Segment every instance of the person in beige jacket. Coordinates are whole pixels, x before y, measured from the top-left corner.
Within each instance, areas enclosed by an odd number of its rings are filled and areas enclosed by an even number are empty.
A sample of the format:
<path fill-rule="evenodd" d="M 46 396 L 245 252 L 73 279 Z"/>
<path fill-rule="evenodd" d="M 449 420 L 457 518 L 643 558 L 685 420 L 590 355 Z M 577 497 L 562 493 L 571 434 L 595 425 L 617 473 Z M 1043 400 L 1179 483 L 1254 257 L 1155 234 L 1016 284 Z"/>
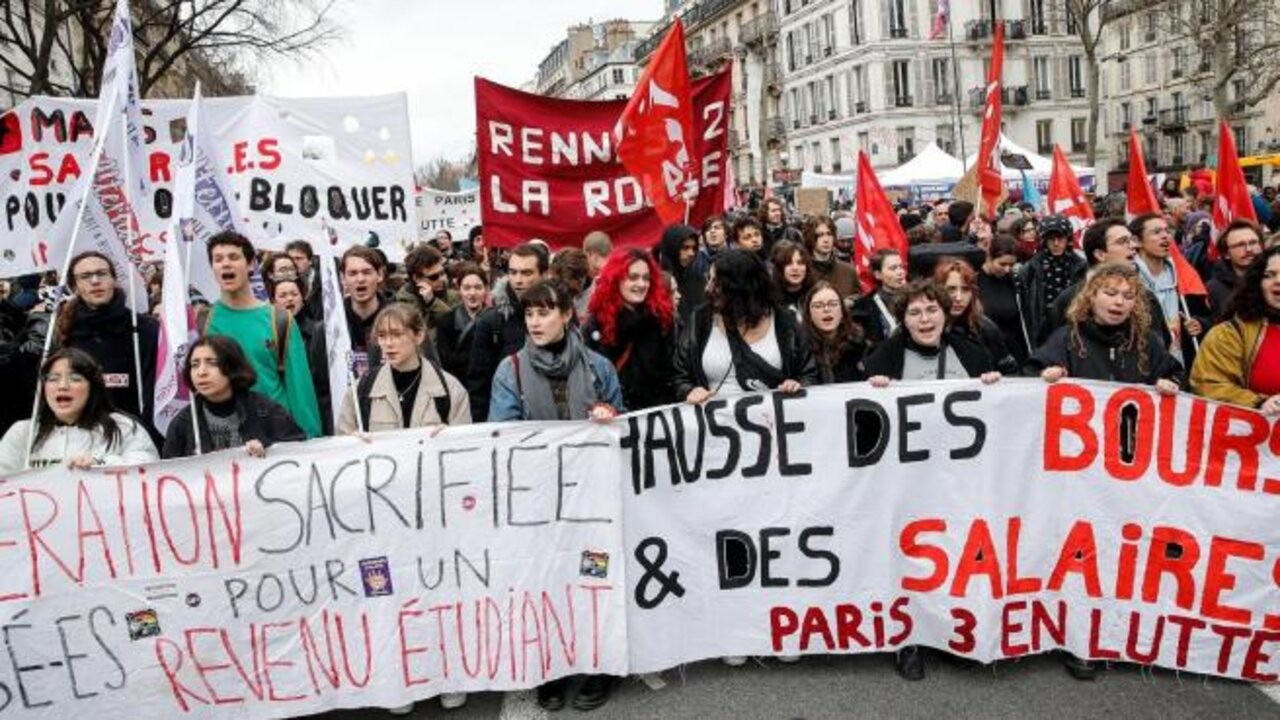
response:
<path fill-rule="evenodd" d="M 421 353 L 420 346 L 427 334 L 425 320 L 417 307 L 403 303 L 392 303 L 380 311 L 372 326 L 373 339 L 382 353 L 383 363 L 372 369 L 356 383 L 355 392 L 346 393 L 336 429 L 338 433 L 377 432 L 427 426 L 468 424 L 472 422 L 468 393 L 460 381 Z M 361 411 L 357 422 L 357 407 Z"/>

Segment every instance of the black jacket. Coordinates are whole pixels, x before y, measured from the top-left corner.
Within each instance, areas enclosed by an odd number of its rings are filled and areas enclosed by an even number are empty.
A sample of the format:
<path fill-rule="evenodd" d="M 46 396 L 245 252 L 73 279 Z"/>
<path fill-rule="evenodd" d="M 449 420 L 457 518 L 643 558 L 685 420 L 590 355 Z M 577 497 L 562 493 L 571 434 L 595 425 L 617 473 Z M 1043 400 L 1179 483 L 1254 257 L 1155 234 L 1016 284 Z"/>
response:
<path fill-rule="evenodd" d="M 117 292 L 111 302 L 99 308 L 90 308 L 77 302 L 76 312 L 65 346 L 82 350 L 98 361 L 108 386 L 108 394 L 115 409 L 137 417 L 153 436 L 157 437 L 153 422 L 154 388 L 159 328 L 157 320 L 151 316 L 138 314 L 137 318 L 143 404 L 139 407 L 138 394 L 139 377 L 133 349 L 133 327 L 130 310 L 121 293 Z"/>
<path fill-rule="evenodd" d="M 593 316 L 583 329 L 583 335 L 589 347 L 609 359 L 616 367 L 627 411 L 642 410 L 678 401 L 674 391 L 674 371 L 673 357 L 675 346 L 674 330 L 664 333 L 658 320 L 651 314 L 623 308 L 619 314 L 614 342 L 608 346 L 601 341 L 598 324 Z"/>
<path fill-rule="evenodd" d="M 465 314 L 466 310 L 459 305 L 446 315 L 442 315 L 436 328 L 436 349 L 443 369 L 458 378 L 467 377 L 474 338 L 478 326 L 479 316 L 475 320 L 465 332 L 460 328 L 458 316 L 460 312 Z"/>
<path fill-rule="evenodd" d="M 1048 335 L 1051 329 L 1047 321 L 1049 306 L 1056 298 L 1047 297 L 1046 278 L 1047 250 L 1040 250 L 1022 268 L 1018 277 L 1019 296 L 1021 301 L 1027 332 L 1033 344 L 1041 343 Z M 1068 249 L 1065 254 L 1067 258 L 1069 283 L 1073 284 L 1082 279 L 1086 272 L 1087 261 Z"/>
<path fill-rule="evenodd" d="M 240 418 L 239 435 L 246 442 L 254 438 L 267 447 L 278 442 L 303 441 L 308 438 L 283 406 L 258 393 L 250 391 L 236 394 L 236 411 Z M 197 450 L 192 429 L 191 413 L 197 405 L 201 407 L 200 423 L 201 452 L 207 453 L 228 448 L 214 448 L 208 432 L 202 398 L 196 397 L 193 402 L 176 415 L 170 424 L 161 455 L 164 459 L 194 456 Z"/>
<path fill-rule="evenodd" d="M 908 333 L 904 328 L 900 328 L 876 347 L 864 361 L 865 372 L 868 377 L 881 375 L 894 379 L 901 379 L 905 362 L 905 355 L 908 345 Z M 970 377 L 975 378 L 998 369 L 983 346 L 962 332 L 948 331 L 944 336 L 943 350 L 948 347 L 954 350 L 963 368 Z"/>
<path fill-rule="evenodd" d="M 1222 259 L 1212 267 L 1211 276 L 1206 285 L 1211 312 L 1214 324 L 1228 319 L 1224 313 L 1227 304 L 1236 287 L 1238 278 L 1228 259 Z"/>
<path fill-rule="evenodd" d="M 1019 307 L 1018 290 L 1012 273 L 1001 277 L 991 276 L 984 272 L 978 272 L 978 288 L 985 317 L 992 321 L 1000 331 L 1006 346 L 1020 368 L 1030 354 L 1023 326 L 1023 316 Z"/>
<path fill-rule="evenodd" d="M 323 321 L 309 319 L 300 312 L 294 317 L 303 340 L 321 417 L 323 436 L 330 436 L 334 434 L 332 405 L 327 347 L 324 331 Z"/>
<path fill-rule="evenodd" d="M 958 325 L 951 330 L 955 334 L 960 334 L 982 346 L 995 365 L 995 369 L 1006 375 L 1018 375 L 1022 366 L 1011 352 L 999 327 L 990 319 L 984 315 L 979 323 L 976 332 L 965 325 Z"/>
<path fill-rule="evenodd" d="M 851 319 L 862 328 L 868 347 L 873 347 L 880 343 L 890 334 L 891 330 L 875 300 L 880 291 L 876 291 L 859 297 L 855 302 L 850 310 Z M 896 299 L 882 297 L 885 308 L 889 313 L 893 313 Z"/>
<path fill-rule="evenodd" d="M 702 356 L 708 342 L 713 325 L 713 318 L 710 306 L 704 305 L 696 310 L 676 343 L 675 366 L 675 394 L 678 399 L 684 399 L 694 387 L 699 387 L 714 390 L 714 384 L 709 382 L 703 371 Z M 813 357 L 808 338 L 803 335 L 793 313 L 777 308 L 773 314 L 774 330 L 783 361 L 781 372 L 785 378 L 794 379 L 806 386 L 819 384 L 820 378 Z M 738 375 L 739 380 L 752 379 Z"/>
<path fill-rule="evenodd" d="M 526 328 L 520 302 L 504 283 L 499 283 L 495 288 L 495 304 L 476 319 L 466 377 L 473 422 L 483 422 L 487 420 L 493 376 L 502 360 L 523 347 L 526 337 Z"/>
<path fill-rule="evenodd" d="M 821 384 L 833 384 L 862 381 L 866 377 L 862 366 L 866 348 L 865 344 L 859 340 L 852 340 L 845 343 L 830 367 L 824 365 L 818 353 L 814 353 L 815 360 L 819 372 Z"/>
<path fill-rule="evenodd" d="M 1159 379 L 1168 379 L 1183 384 L 1183 369 L 1176 359 L 1168 353 L 1160 335 L 1153 330 L 1148 330 L 1147 347 L 1147 372 L 1142 374 L 1139 369 L 1137 349 L 1124 347 L 1128 335 L 1127 326 L 1111 332 L 1089 321 L 1080 328 L 1081 347 L 1071 338 L 1071 325 L 1066 325 L 1055 330 L 1048 340 L 1031 355 L 1026 366 L 1027 375 L 1038 375 L 1047 367 L 1060 366 L 1065 368 L 1069 377 L 1152 385 Z"/>

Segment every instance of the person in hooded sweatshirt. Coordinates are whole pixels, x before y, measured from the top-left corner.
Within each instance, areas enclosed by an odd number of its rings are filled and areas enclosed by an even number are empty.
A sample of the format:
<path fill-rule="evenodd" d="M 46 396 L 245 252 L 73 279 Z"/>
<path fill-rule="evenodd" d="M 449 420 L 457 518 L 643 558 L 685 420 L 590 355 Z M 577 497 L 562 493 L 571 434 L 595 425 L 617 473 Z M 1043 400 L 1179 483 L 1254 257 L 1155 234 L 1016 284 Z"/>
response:
<path fill-rule="evenodd" d="M 698 251 L 699 239 L 697 230 L 691 226 L 682 224 L 671 224 L 664 230 L 658 250 L 659 261 L 663 270 L 671 275 L 676 282 L 680 299 L 677 310 L 681 322 L 687 322 L 693 311 L 705 301 L 706 285 L 706 276 L 698 272 L 694 262 Z"/>
<path fill-rule="evenodd" d="M 134 418 L 114 411 L 101 369 L 93 358 L 83 351 L 72 348 L 62 348 L 51 353 L 42 365 L 40 374 L 41 396 L 35 419 L 20 420 L 12 425 L 0 441 L 0 474 L 13 474 L 27 469 L 63 464 L 72 469 L 147 463 L 158 459 L 156 449 L 144 427 Z"/>
<path fill-rule="evenodd" d="M 1040 246 L 1036 253 L 1022 268 L 1017 278 L 1021 305 L 1029 338 L 1032 345 L 1037 345 L 1047 337 L 1051 329 L 1048 322 L 1050 307 L 1061 293 L 1077 283 L 1086 272 L 1086 261 L 1070 249 L 1074 229 L 1069 220 L 1061 215 L 1051 215 L 1043 219 L 1038 227 Z"/>
<path fill-rule="evenodd" d="M 134 318 L 124 294 L 117 284 L 115 267 L 107 256 L 97 251 L 85 251 L 73 258 L 69 267 L 68 283 L 74 296 L 63 305 L 55 325 L 55 347 L 73 347 L 87 352 L 102 369 L 103 377 L 113 408 L 139 418 L 153 438 L 158 438 L 153 422 L 153 405 L 158 337 L 158 324 L 154 317 L 141 313 L 136 314 L 138 337 L 138 355 L 135 360 L 133 340 Z"/>

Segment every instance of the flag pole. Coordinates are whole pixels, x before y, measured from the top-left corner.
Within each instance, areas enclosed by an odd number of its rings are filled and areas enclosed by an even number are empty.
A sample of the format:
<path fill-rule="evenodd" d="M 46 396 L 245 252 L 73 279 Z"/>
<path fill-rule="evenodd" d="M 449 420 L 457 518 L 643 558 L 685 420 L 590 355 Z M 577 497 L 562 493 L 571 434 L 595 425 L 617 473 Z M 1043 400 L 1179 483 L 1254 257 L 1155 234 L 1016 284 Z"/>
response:
<path fill-rule="evenodd" d="M 1193 317 L 1190 311 L 1184 294 L 1179 291 L 1178 296 L 1182 311 L 1188 321 Z M 1193 335 L 1191 337 L 1194 349 L 1198 354 L 1200 350 L 1200 345 L 1197 337 Z M 1184 330 L 1185 328 L 1185 319 L 1184 321 Z"/>
<path fill-rule="evenodd" d="M 949 7 L 947 15 L 947 27 L 948 39 L 952 61 L 952 75 L 954 94 L 954 114 L 961 153 L 962 167 L 967 173 L 967 154 L 965 146 L 963 117 L 960 105 L 960 84 L 959 75 L 960 71 L 953 31 L 953 15 Z"/>
<path fill-rule="evenodd" d="M 136 272 L 130 271 L 129 278 L 130 315 L 132 328 L 132 342 L 139 416 L 143 416 L 145 406 L 141 365 L 137 301 Z M 126 161 L 123 165 L 124 186 L 127 190 L 125 196 L 127 201 L 132 197 L 136 199 L 131 176 L 131 162 Z M 130 263 L 133 264 L 130 254 L 136 240 L 134 223 L 129 222 L 127 231 L 128 245 L 126 249 L 126 257 L 130 257 Z M 121 134 L 122 150 L 122 157 L 129 158 L 128 133 Z M 137 208 L 137 203 L 130 202 L 130 208 Z M 150 422 L 150 418 L 142 418 L 146 421 Z"/>
<path fill-rule="evenodd" d="M 103 132 L 102 141 L 95 141 L 92 158 L 89 165 L 90 171 L 85 177 L 86 183 L 84 193 L 76 212 L 76 218 L 72 228 L 72 234 L 58 279 L 70 290 L 72 286 L 69 277 L 71 263 L 83 222 L 85 210 L 100 163 L 107 135 L 105 128 L 98 131 Z M 59 314 L 68 293 L 58 293 L 50 312 L 50 317 L 37 370 L 43 366 L 50 352 Z M 31 420 L 28 430 L 24 467 L 29 468 L 35 440 L 37 419 L 40 399 L 43 392 L 43 379 L 38 379 L 32 404 Z M 113 93 L 107 115 L 108 119 L 115 110 L 117 95 Z"/>

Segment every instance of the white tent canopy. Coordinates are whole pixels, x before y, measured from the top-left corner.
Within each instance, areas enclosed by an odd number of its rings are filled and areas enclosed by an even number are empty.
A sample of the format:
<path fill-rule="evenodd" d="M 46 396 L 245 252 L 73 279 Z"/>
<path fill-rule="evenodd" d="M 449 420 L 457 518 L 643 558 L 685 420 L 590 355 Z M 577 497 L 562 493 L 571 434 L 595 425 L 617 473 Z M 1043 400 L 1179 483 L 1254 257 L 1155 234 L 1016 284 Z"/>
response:
<path fill-rule="evenodd" d="M 1037 180 L 1046 180 L 1051 176 L 1053 162 L 1052 158 L 1036 154 L 1014 142 L 1002 133 L 1000 139 L 1000 154 L 1012 154 L 1025 156 L 1032 169 L 1027 172 L 1029 178 Z M 1081 181 L 1086 176 L 1095 176 L 1095 168 L 1071 165 L 1072 169 Z M 1022 176 L 1021 171 L 1003 166 L 1002 177 L 1006 180 L 1020 180 Z M 977 153 L 970 155 L 966 163 L 966 167 L 970 167 L 976 162 Z"/>
<path fill-rule="evenodd" d="M 883 187 L 901 187 L 924 184 L 956 182 L 963 176 L 964 166 L 962 162 L 944 151 L 934 142 L 930 142 L 923 150 L 905 164 L 888 171 L 876 173 Z"/>

